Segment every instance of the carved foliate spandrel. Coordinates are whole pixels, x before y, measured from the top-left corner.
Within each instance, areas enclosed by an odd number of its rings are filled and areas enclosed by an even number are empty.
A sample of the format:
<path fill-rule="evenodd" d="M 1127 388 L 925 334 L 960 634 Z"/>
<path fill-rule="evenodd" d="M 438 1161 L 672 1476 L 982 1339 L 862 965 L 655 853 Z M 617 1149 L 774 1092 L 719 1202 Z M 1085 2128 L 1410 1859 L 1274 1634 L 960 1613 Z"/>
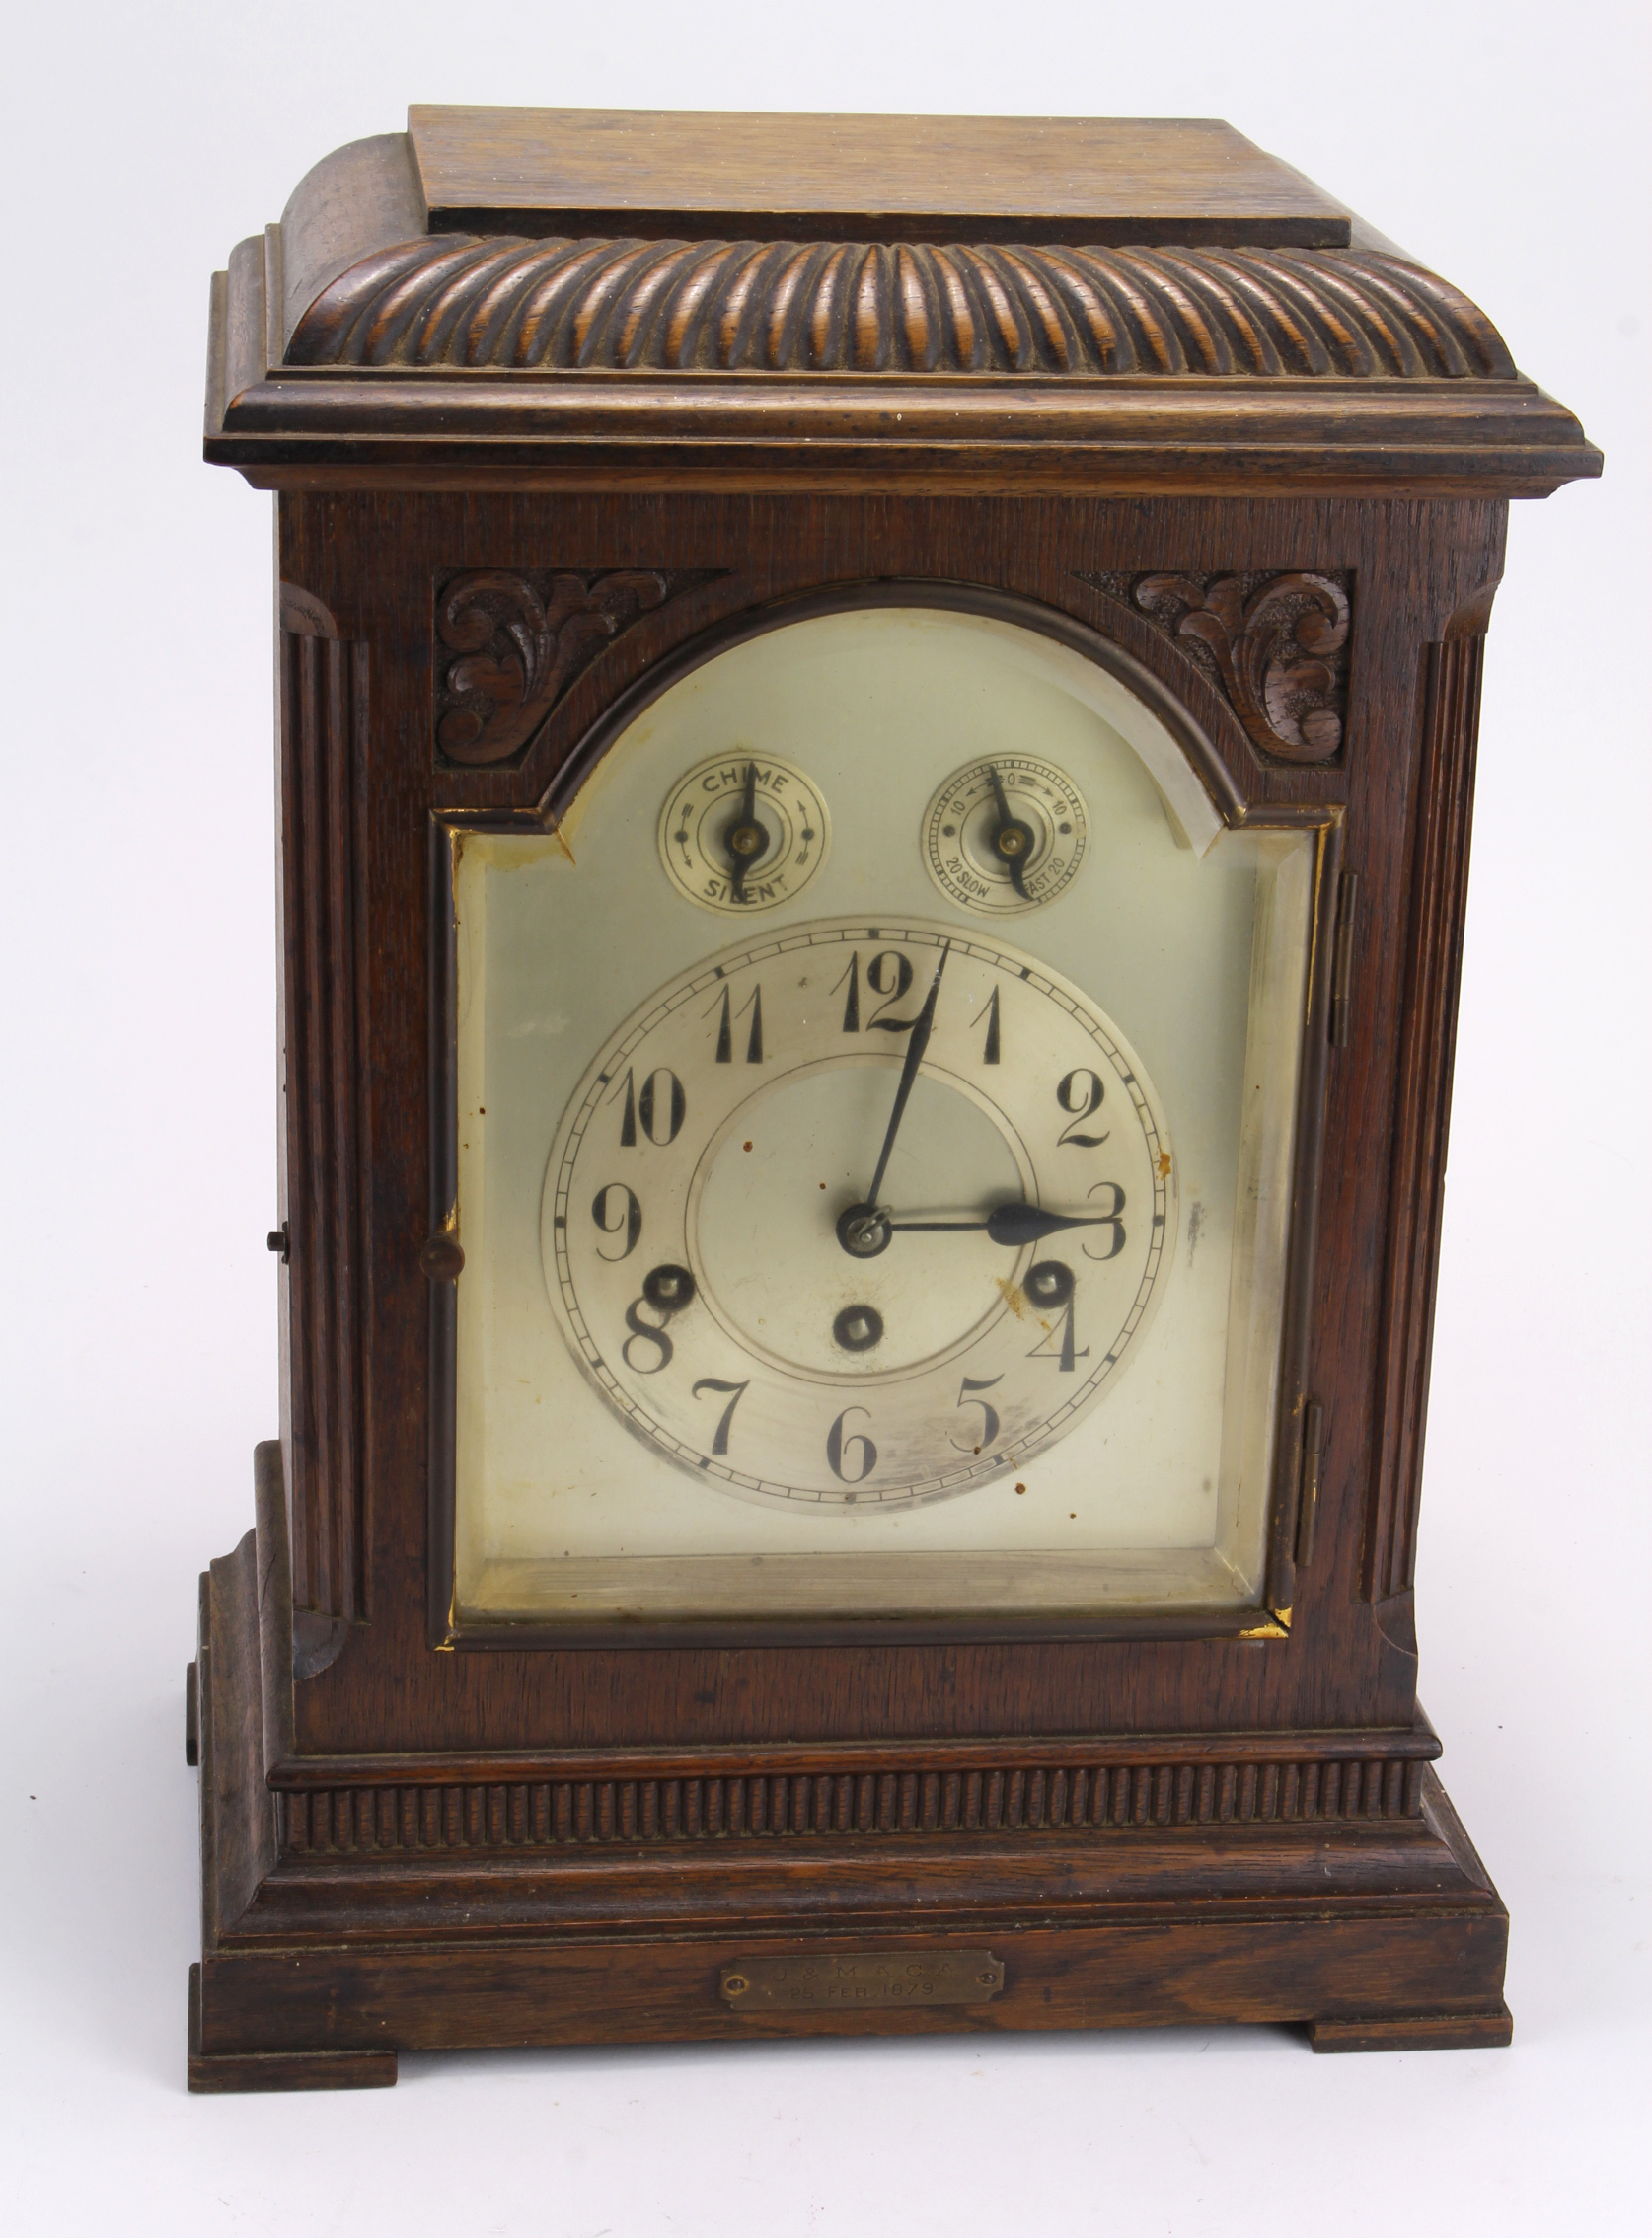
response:
<path fill-rule="evenodd" d="M 630 568 L 600 571 L 470 569 L 438 577 L 435 604 L 434 734 L 438 762 L 465 767 L 492 767 L 511 760 L 523 751 L 570 686 L 613 641 L 648 614 L 711 578 L 715 571 Z"/>
<path fill-rule="evenodd" d="M 1301 766 L 1335 762 L 1343 747 L 1346 666 L 1351 618 L 1352 577 L 1346 573 L 1249 571 L 1214 574 L 1160 572 L 1141 574 L 1085 573 L 1079 579 L 1139 611 L 1196 664 L 1234 709 L 1251 742 L 1265 758 Z"/>

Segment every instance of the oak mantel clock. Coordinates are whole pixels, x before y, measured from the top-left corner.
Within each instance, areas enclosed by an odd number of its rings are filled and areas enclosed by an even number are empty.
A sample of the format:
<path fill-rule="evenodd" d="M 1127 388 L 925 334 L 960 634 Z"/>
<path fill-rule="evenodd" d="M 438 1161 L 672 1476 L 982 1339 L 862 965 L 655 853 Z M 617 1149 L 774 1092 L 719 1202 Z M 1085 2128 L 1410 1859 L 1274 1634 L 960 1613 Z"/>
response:
<path fill-rule="evenodd" d="M 683 115 L 433 108 L 325 160 L 214 283 L 206 453 L 278 496 L 281 1421 L 255 1458 L 256 1529 L 203 1579 L 188 1726 L 202 1775 L 203 1959 L 191 1977 L 189 2081 L 198 2090 L 389 2083 L 401 2049 L 1263 2019 L 1305 2023 L 1319 2050 L 1503 2043 L 1506 1914 L 1431 1768 L 1439 1744 L 1417 1704 L 1412 1584 L 1481 663 L 1509 501 L 1600 471 L 1576 420 L 1521 375 L 1480 310 L 1222 123 Z"/>

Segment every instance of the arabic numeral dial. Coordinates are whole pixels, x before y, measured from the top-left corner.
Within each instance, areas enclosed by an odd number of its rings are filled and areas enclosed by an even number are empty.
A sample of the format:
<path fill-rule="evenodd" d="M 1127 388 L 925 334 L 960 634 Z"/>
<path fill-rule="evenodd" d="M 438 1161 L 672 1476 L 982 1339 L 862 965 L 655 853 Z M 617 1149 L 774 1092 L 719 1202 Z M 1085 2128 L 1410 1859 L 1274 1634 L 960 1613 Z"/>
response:
<path fill-rule="evenodd" d="M 1175 1168 L 1165 1112 L 1124 1029 L 1086 995 L 1017 946 L 894 915 L 792 923 L 766 939 L 754 932 L 652 990 L 613 1031 L 561 1117 L 545 1176 L 541 1234 L 548 1296 L 563 1336 L 617 1423 L 670 1459 L 684 1503 L 734 1498 L 850 1516 L 960 1497 L 1014 1497 L 1034 1459 L 1108 1396 L 1139 1352 L 1174 1263 Z M 690 774 L 717 812 L 755 818 L 780 766 L 730 757 Z M 697 793 L 661 834 L 722 831 Z"/>

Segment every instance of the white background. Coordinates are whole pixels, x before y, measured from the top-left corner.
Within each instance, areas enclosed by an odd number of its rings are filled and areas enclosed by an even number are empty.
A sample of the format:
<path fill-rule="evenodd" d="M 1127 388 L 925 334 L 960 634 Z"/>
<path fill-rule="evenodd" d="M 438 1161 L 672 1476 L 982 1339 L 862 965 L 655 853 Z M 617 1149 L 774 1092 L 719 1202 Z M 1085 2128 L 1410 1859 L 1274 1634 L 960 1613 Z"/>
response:
<path fill-rule="evenodd" d="M 9 1985 L 0 2091 L 0 2198 L 19 2232 L 599 2233 L 1159 2231 L 1614 2232 L 1645 2227 L 1633 2133 L 1647 2125 L 1647 18 L 1634 0 L 1386 0 L 1386 5 L 847 0 L 832 7 L 324 0 L 232 8 L 219 4 L 20 9 L 6 40 L 5 778 L 3 1440 L 6 1527 L 3 1914 Z M 407 101 L 1222 115 L 1321 182 L 1488 309 L 1526 369 L 1575 410 L 1608 455 L 1607 481 L 1516 508 L 1490 646 L 1419 1589 L 1423 1699 L 1447 1740 L 1446 1780 L 1512 1911 L 1512 2052 L 1317 2059 L 1281 2030 L 409 2058 L 392 2094 L 193 2100 L 184 2094 L 186 1969 L 197 1945 L 194 1778 L 182 1762 L 182 1692 L 198 1570 L 252 1523 L 250 1447 L 274 1424 L 270 665 L 269 500 L 198 461 L 207 276 L 333 146 L 402 124 Z"/>

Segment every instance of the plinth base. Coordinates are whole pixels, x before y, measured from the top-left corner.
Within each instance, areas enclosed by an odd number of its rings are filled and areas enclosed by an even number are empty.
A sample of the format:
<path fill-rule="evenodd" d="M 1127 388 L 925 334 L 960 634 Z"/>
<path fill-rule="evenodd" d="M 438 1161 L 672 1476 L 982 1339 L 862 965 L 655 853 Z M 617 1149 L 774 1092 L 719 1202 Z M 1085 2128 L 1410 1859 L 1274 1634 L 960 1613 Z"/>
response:
<path fill-rule="evenodd" d="M 205 1940 L 190 1985 L 188 2087 L 199 2091 L 377 2087 L 395 2082 L 398 2052 L 607 2043 L 1251 2023 L 1303 2024 L 1316 2051 L 1488 2048 L 1510 2041 L 1503 1993 L 1508 1916 L 1432 1771 L 1417 1762 L 1413 1806 L 1356 1816 L 1174 1818 L 1171 1783 L 1133 1784 L 1144 1806 L 1124 1822 L 889 1830 L 703 1829 L 692 1839 L 557 1819 L 547 1834 L 509 1799 L 534 1792 L 522 1774 L 404 1757 L 353 1767 L 349 1807 L 316 1800 L 338 1789 L 325 1762 L 280 1753 L 281 1705 L 263 1690 L 292 1684 L 269 1648 L 271 1594 L 260 1595 L 255 1533 L 203 1580 L 193 1731 L 201 1772 Z M 1243 1741 L 1260 1761 L 1327 1741 L 1296 1735 L 1220 1738 L 1229 1754 Z M 1385 1805 L 1399 1781 L 1369 1777 L 1363 1790 Z M 1166 1744 L 1110 1740 L 1113 1756 Z M 747 1788 L 763 1783 L 762 1751 L 753 1751 Z"/>

